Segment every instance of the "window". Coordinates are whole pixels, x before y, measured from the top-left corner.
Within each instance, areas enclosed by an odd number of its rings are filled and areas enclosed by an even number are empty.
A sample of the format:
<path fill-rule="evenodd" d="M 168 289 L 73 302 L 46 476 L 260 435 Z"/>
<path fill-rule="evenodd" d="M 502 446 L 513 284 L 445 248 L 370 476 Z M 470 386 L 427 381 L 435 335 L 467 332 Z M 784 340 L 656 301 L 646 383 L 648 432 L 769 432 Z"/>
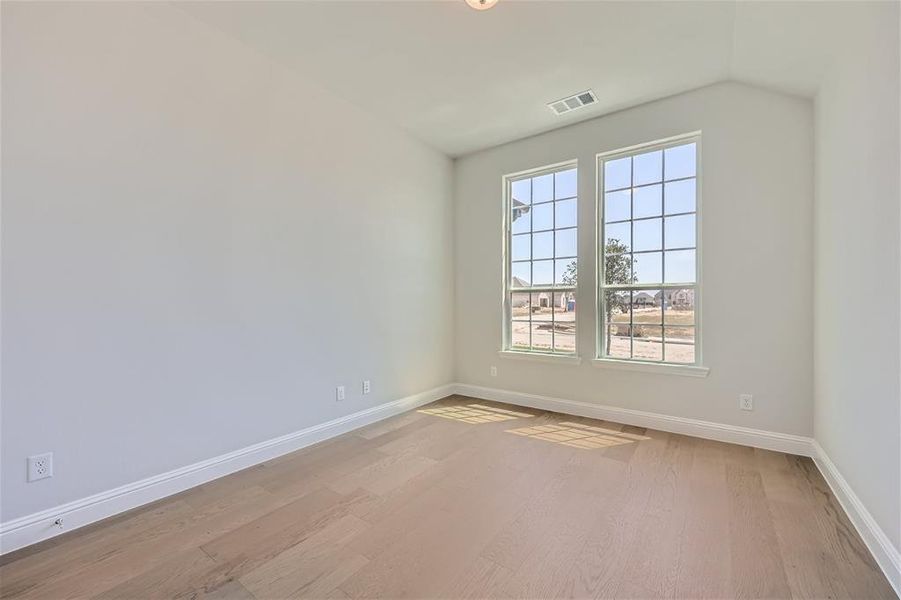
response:
<path fill-rule="evenodd" d="M 575 162 L 505 177 L 505 212 L 506 216 L 505 333 L 504 349 L 514 351 L 574 355 L 576 351 L 576 310 L 575 295 L 577 275 L 577 170 Z"/>
<path fill-rule="evenodd" d="M 599 261 L 600 357 L 606 359 L 695 365 L 700 362 L 698 260 L 698 174 L 699 136 L 693 135 L 602 155 L 598 157 L 599 196 L 598 201 L 600 236 Z"/>

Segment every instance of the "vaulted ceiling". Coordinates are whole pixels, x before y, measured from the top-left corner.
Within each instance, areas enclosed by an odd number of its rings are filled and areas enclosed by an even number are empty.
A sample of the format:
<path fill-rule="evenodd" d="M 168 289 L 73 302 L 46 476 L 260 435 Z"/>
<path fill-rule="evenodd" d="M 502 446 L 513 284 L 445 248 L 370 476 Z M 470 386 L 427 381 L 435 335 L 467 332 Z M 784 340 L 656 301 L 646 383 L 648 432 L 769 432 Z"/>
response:
<path fill-rule="evenodd" d="M 456 156 L 719 81 L 738 80 L 802 96 L 813 96 L 839 40 L 854 36 L 847 18 L 851 5 L 863 3 L 688 1 L 671 2 L 529 1 L 502 0 L 489 11 L 474 11 L 461 0 L 432 1 L 196 2 L 175 4 L 193 16 L 236 37 L 303 74 L 335 94 L 395 124 L 447 154 Z M 590 88 L 597 92 L 598 104 L 561 116 L 553 115 L 545 103 Z"/>

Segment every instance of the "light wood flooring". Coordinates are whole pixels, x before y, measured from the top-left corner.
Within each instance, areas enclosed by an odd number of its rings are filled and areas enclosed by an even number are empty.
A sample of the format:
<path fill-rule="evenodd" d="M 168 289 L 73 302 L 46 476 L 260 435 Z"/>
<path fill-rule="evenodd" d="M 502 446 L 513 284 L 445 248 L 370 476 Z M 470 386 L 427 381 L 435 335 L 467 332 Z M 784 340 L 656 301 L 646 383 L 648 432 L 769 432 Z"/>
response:
<path fill-rule="evenodd" d="M 622 425 L 454 396 L 1 558 L 0 597 L 11 598 L 409 598 L 894 598 L 890 587 L 810 459 Z"/>

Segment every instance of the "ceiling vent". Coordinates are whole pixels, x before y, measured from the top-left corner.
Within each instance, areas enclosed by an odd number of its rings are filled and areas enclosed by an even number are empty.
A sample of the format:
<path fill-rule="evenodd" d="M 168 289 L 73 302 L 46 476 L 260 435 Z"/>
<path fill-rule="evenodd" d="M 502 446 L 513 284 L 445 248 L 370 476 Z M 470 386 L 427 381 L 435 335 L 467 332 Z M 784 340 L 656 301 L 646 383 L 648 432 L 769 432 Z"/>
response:
<path fill-rule="evenodd" d="M 552 102 L 547 105 L 555 114 L 560 115 L 596 103 L 597 99 L 593 91 L 589 90 Z"/>

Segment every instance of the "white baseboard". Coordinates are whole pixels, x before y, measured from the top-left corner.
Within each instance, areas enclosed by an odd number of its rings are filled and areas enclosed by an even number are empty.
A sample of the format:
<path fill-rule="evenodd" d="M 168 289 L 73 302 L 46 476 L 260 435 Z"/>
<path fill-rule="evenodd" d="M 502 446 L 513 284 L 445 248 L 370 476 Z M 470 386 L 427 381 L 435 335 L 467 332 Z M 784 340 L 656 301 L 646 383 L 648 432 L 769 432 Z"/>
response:
<path fill-rule="evenodd" d="M 512 391 L 457 383 L 455 387 L 456 393 L 482 399 L 503 402 L 540 409 L 581 416 L 714 440 L 805 456 L 813 456 L 813 439 L 806 437 L 661 414 Z"/>
<path fill-rule="evenodd" d="M 813 458 L 818 468 L 861 537 L 891 584 L 896 594 L 901 598 L 901 555 L 869 512 L 818 442 L 813 441 L 814 453 Z"/>
<path fill-rule="evenodd" d="M 454 386 L 449 384 L 326 422 L 152 477 L 0 524 L 0 554 L 4 554 L 160 499 L 271 459 L 348 432 L 434 401 L 453 393 Z M 63 528 L 55 526 L 54 520 L 63 518 Z"/>

